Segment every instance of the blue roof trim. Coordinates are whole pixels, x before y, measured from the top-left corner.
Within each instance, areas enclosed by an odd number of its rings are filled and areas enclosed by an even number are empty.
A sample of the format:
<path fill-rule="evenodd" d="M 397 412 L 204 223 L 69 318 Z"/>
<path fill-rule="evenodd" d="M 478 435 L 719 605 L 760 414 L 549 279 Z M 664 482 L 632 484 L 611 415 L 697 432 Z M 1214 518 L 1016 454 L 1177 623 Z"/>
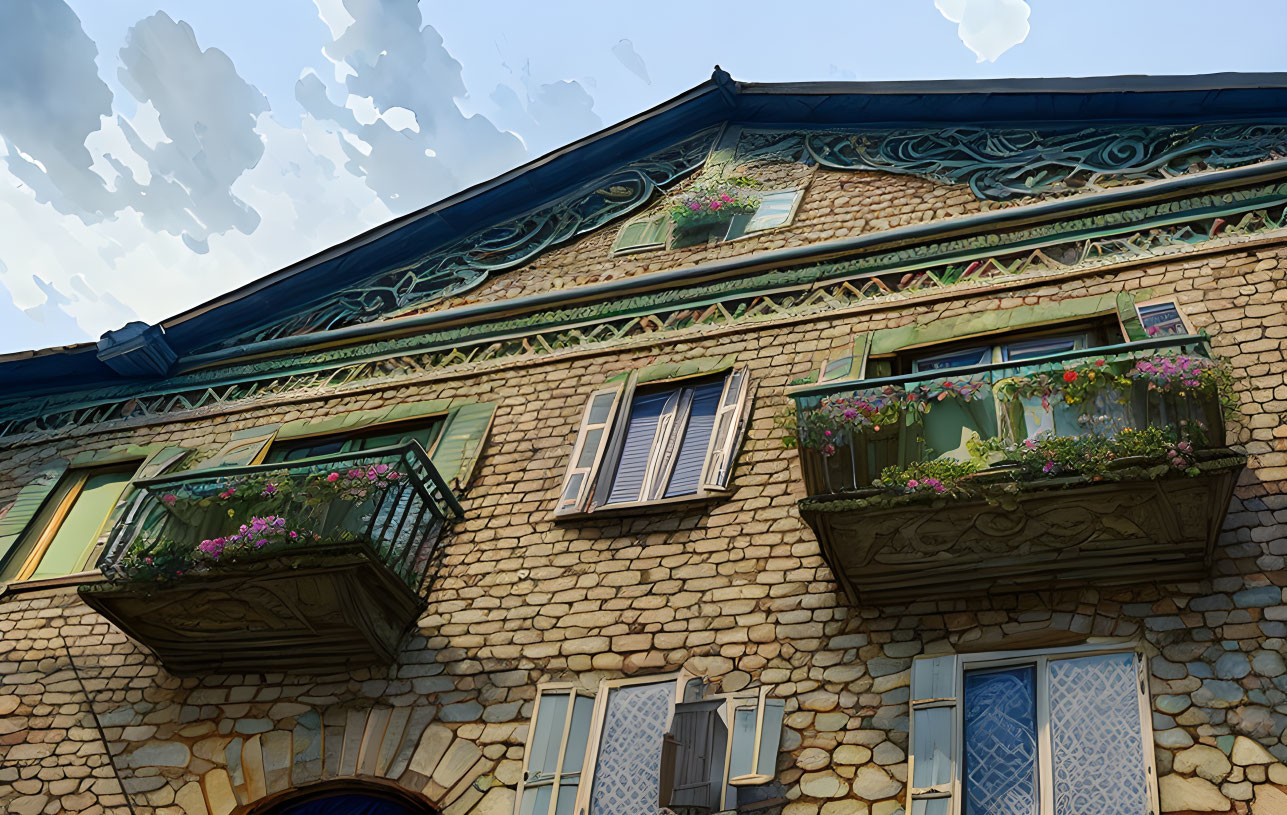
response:
<path fill-rule="evenodd" d="M 421 210 L 392 221 L 161 323 L 167 342 L 179 357 L 259 320 L 264 310 L 291 310 L 317 299 L 318 292 L 334 289 L 410 253 L 451 241 L 549 202 L 591 178 L 701 129 L 722 122 L 768 127 L 885 126 L 944 124 L 1052 126 L 1127 121 L 1140 123 L 1205 122 L 1233 119 L 1282 118 L 1287 109 L 1287 74 L 1216 74 L 1207 76 L 858 83 L 737 83 L 718 68 L 712 79 L 651 110 Z M 96 357 L 93 344 L 0 356 L 0 391 L 36 393 L 130 382 Z"/>

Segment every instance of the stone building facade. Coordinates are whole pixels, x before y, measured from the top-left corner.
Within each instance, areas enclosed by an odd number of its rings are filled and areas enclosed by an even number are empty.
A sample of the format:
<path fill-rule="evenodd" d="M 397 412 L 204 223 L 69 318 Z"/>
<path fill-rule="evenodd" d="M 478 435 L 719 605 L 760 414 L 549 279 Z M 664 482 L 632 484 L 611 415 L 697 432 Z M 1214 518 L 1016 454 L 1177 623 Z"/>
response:
<path fill-rule="evenodd" d="M 240 291 L 164 333 L 0 361 L 11 394 L 0 410 L 0 545 L 9 547 L 0 620 L 0 809 L 18 815 L 60 812 L 219 815 L 284 811 L 303 794 L 368 794 L 418 813 L 535 814 L 534 716 L 581 697 L 594 710 L 583 774 L 554 781 L 590 813 L 655 812 L 662 734 L 701 697 L 753 712 L 760 727 L 728 737 L 730 750 L 763 748 L 748 783 L 726 784 L 715 767 L 718 808 L 811 815 L 1048 812 L 1287 813 L 1287 360 L 1286 126 L 1271 117 L 1284 83 L 1213 90 L 1198 79 L 1118 87 L 919 88 L 954 100 L 949 113 L 861 87 L 739 86 L 719 75 L 665 109 L 565 152 L 558 197 L 526 201 L 524 247 L 513 251 L 473 239 L 494 225 L 463 209 L 460 242 L 389 246 L 397 268 L 437 269 L 417 280 L 374 319 L 347 299 L 347 325 L 270 324 L 235 311 L 257 294 Z M 109 519 L 69 577 L 22 570 L 40 545 L 68 472 L 127 464 L 134 479 L 207 473 L 261 460 L 274 446 L 439 415 L 432 460 L 461 503 L 425 566 L 424 605 L 388 662 L 324 672 L 274 667 L 271 630 L 214 604 L 202 613 L 261 633 L 266 669 L 171 671 L 162 648 L 128 635 L 92 599 L 99 560 L 144 489 L 121 484 Z M 900 489 L 871 500 L 866 478 L 827 493 L 806 481 L 810 458 L 831 465 L 804 432 L 811 388 L 862 394 L 862 380 L 901 376 L 913 355 L 1052 336 L 1062 325 L 1161 355 L 1165 335 L 1134 339 L 1155 312 L 1205 339 L 1211 357 L 1228 361 L 1236 407 L 1211 468 L 1193 476 L 1163 461 L 1157 491 L 1208 482 L 1226 505 L 1199 510 L 1173 501 L 1136 536 L 1178 548 L 1210 538 L 1210 549 L 1175 562 L 1147 547 L 1142 561 L 1103 547 L 1103 527 L 1140 524 L 1077 492 L 1125 482 L 1064 479 L 1062 516 L 1002 502 L 1005 518 L 1045 519 L 1027 538 L 983 526 L 984 555 L 958 567 L 986 588 L 921 583 L 917 571 L 974 545 L 963 536 L 912 557 L 851 559 L 866 512 L 902 510 L 907 525 L 969 499 Z M 587 437 L 587 399 L 619 383 L 639 394 L 718 382 L 746 378 L 724 486 L 657 498 L 616 502 L 568 486 Z M 760 204 L 778 189 L 797 193 L 778 224 L 726 241 L 708 229 L 695 245 L 619 248 L 629 223 L 667 224 L 683 194 L 745 176 Z M 1069 666 L 1118 667 L 1139 659 L 1142 714 L 1123 724 L 1108 702 L 1122 683 L 1062 703 Z M 1017 143 L 1016 117 L 1045 106 L 1049 122 L 1026 125 L 1033 142 L 962 171 L 952 163 L 980 132 Z M 940 147 L 901 166 L 864 122 L 910 121 L 893 135 L 935 131 Z M 300 271 L 314 291 L 387 290 L 385 281 L 319 267 Z M 990 717 L 1004 714 L 1017 743 L 1032 729 L 1032 756 L 988 757 Z M 1140 144 L 1150 159 L 1104 167 L 1096 138 Z M 984 685 L 1009 670 L 1037 711 L 1026 715 Z M 575 225 L 565 213 L 603 178 L 628 188 L 577 211 Z M 805 122 L 770 103 L 825 96 Z M 523 167 L 498 182 L 501 191 L 550 180 Z M 896 560 L 902 595 L 870 594 Z M 656 159 L 697 133 L 696 158 Z M 1140 125 L 1121 125 L 1117 98 L 1127 90 Z M 628 439 L 600 452 L 601 483 Z M 1109 744 L 1142 744 L 1123 770 Z M 995 782 L 986 773 L 1024 762 L 1019 777 Z M 1028 578 L 995 570 L 1022 555 Z M 78 376 L 72 390 L 52 385 L 61 368 Z M 289 318 L 330 309 L 302 299 Z M 1064 732 L 1102 753 L 1061 746 Z M 934 710 L 957 718 L 938 732 Z M 182 592 L 182 575 L 156 583 Z"/>

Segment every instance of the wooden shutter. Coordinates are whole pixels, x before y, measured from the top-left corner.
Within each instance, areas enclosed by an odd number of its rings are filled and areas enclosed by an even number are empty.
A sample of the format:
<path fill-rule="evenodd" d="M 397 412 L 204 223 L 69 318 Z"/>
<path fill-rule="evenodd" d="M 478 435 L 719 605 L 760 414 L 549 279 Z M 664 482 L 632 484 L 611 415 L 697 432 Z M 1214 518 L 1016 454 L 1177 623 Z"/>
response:
<path fill-rule="evenodd" d="M 463 405 L 452 410 L 448 414 L 431 457 L 434 466 L 454 490 L 461 492 L 467 487 L 491 426 L 496 407 L 494 403 L 481 402 Z"/>
<path fill-rule="evenodd" d="M 66 460 L 57 460 L 52 462 L 21 489 L 14 500 L 0 516 L 0 572 L 6 568 L 24 532 L 42 508 L 68 467 Z"/>
<path fill-rule="evenodd" d="M 612 252 L 622 252 L 664 246 L 669 217 L 665 213 L 647 218 L 639 219 L 627 223 L 621 230 L 612 248 Z"/>
<path fill-rule="evenodd" d="M 907 808 L 909 815 L 950 815 L 953 810 L 952 798 L 955 791 L 956 735 L 956 710 L 958 703 L 958 661 L 955 655 L 914 659 L 910 679 L 911 709 Z"/>
<path fill-rule="evenodd" d="M 234 432 L 230 441 L 211 458 L 200 463 L 199 470 L 249 465 L 259 463 L 272 440 L 276 437 L 278 425 L 251 428 Z"/>
<path fill-rule="evenodd" d="M 635 396 L 630 402 L 619 454 L 610 458 L 614 465 L 610 480 L 604 475 L 609 489 L 605 504 L 636 502 L 647 494 L 643 492 L 649 479 L 650 463 L 655 461 L 653 453 L 660 437 L 659 430 L 667 420 L 667 410 L 672 421 L 679 389 Z"/>
<path fill-rule="evenodd" d="M 726 704 L 721 698 L 707 701 L 677 704 L 669 733 L 664 736 L 661 762 L 660 805 L 681 814 L 716 811 L 720 809 L 725 759 L 724 755 L 728 732 L 718 712 Z"/>
<path fill-rule="evenodd" d="M 700 486 L 706 490 L 727 490 L 735 455 L 745 433 L 751 410 L 751 384 L 748 370 L 744 365 L 733 370 L 727 378 L 720 401 Z"/>
<path fill-rule="evenodd" d="M 691 389 L 691 396 L 681 432 L 676 441 L 677 452 L 666 478 L 661 485 L 665 490 L 658 489 L 656 497 L 675 497 L 697 494 L 700 490 L 701 478 L 710 449 L 710 441 L 726 383 L 726 379 L 706 383 Z"/>
<path fill-rule="evenodd" d="M 591 394 L 584 408 L 577 436 L 563 481 L 555 514 L 560 515 L 584 511 L 614 423 L 625 381 L 618 381 L 602 388 Z"/>

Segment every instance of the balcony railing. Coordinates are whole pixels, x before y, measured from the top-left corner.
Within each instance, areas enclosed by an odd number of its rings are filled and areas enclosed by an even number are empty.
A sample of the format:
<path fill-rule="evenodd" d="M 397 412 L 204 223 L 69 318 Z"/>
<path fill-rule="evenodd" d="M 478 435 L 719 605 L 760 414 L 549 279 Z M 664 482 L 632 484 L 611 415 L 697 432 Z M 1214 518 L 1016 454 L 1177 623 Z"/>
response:
<path fill-rule="evenodd" d="M 1066 437 L 1096 434 L 1112 437 L 1124 429 L 1166 428 L 1195 447 L 1223 447 L 1225 432 L 1223 409 L 1214 391 L 1150 387 L 1150 380 L 1139 378 L 1100 390 L 1091 400 L 1070 405 L 1059 392 L 1061 370 L 1097 367 L 1102 377 L 1126 378 L 1138 362 L 1169 354 L 1181 354 L 1202 360 L 1209 359 L 1205 336 L 1162 338 L 1093 349 L 1058 353 L 1014 363 L 1000 363 L 858 381 L 831 383 L 796 390 L 792 395 L 796 403 L 799 450 L 807 492 L 811 497 L 867 491 L 884 470 L 949 454 L 956 459 L 968 456 L 967 441 L 997 439 L 1012 444 L 1044 437 Z M 887 421 L 845 421 L 836 404 L 889 405 L 900 402 L 887 410 Z M 1031 381 L 1044 375 L 1052 390 L 1046 394 L 1007 393 L 1007 386 L 1017 381 Z M 906 393 L 929 393 L 926 412 L 907 402 Z M 840 422 L 828 420 L 840 414 Z"/>
<path fill-rule="evenodd" d="M 1225 447 L 1224 401 L 1230 395 L 1227 369 L 1208 355 L 1204 338 L 1185 335 L 1024 360 L 864 381 L 831 383 L 796 390 L 798 442 L 807 496 L 799 503 L 802 516 L 817 533 L 823 555 L 852 600 L 881 603 L 1012 590 L 1199 579 L 1208 574 L 1214 545 L 1245 457 Z"/>
<path fill-rule="evenodd" d="M 154 651 L 176 673 L 191 674 L 221 668 L 319 671 L 392 660 L 399 639 L 425 605 L 422 596 L 437 545 L 447 524 L 462 516 L 462 508 L 419 445 L 413 443 L 357 453 L 333 454 L 283 463 L 193 471 L 137 482 L 137 493 L 112 535 L 98 564 L 108 583 L 83 587 L 84 599 Z"/>

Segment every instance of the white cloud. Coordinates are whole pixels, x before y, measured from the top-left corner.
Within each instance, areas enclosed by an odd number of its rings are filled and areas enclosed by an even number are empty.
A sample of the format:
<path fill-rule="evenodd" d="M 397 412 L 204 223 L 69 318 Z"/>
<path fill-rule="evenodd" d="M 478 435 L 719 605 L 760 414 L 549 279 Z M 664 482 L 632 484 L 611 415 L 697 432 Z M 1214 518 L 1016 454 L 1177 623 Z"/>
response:
<path fill-rule="evenodd" d="M 625 68 L 648 84 L 652 85 L 644 59 L 637 53 L 631 40 L 627 39 L 622 39 L 611 48 L 611 52 Z"/>
<path fill-rule="evenodd" d="M 1001 54 L 1024 41 L 1030 30 L 1028 20 L 1031 9 L 1025 0 L 935 0 L 935 5 L 947 20 L 958 24 L 958 35 L 966 46 L 977 55 L 977 62 L 994 62 Z"/>

